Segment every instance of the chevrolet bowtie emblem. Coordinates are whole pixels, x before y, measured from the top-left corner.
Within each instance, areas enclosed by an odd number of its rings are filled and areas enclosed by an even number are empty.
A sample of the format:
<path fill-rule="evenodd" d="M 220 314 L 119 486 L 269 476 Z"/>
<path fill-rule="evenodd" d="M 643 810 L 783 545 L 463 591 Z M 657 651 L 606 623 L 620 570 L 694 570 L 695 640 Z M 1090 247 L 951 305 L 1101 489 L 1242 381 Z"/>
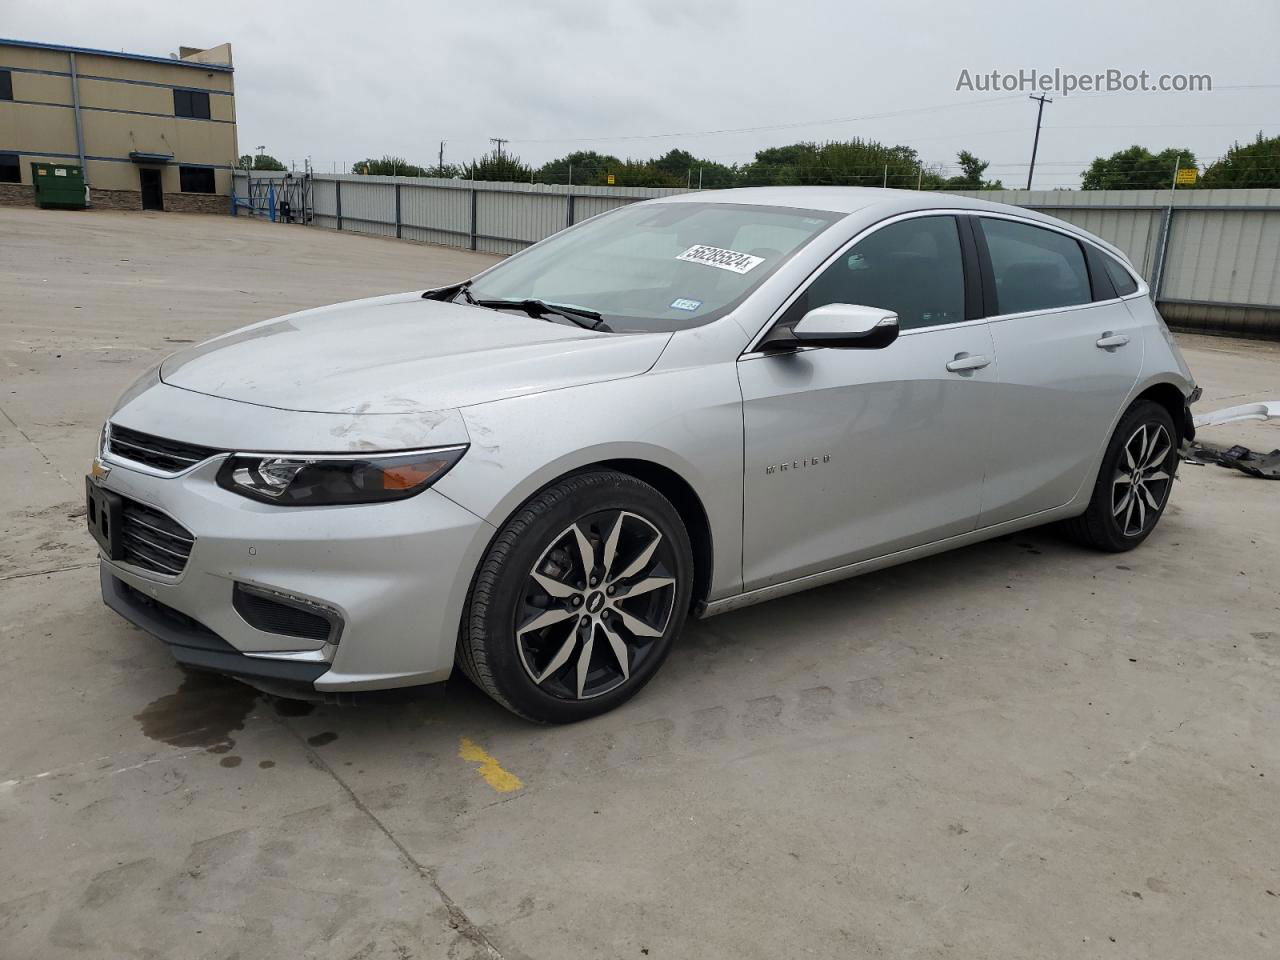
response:
<path fill-rule="evenodd" d="M 111 471 L 111 467 L 105 464 L 100 460 L 95 458 L 91 466 L 90 475 L 93 479 L 98 481 L 105 480 Z"/>

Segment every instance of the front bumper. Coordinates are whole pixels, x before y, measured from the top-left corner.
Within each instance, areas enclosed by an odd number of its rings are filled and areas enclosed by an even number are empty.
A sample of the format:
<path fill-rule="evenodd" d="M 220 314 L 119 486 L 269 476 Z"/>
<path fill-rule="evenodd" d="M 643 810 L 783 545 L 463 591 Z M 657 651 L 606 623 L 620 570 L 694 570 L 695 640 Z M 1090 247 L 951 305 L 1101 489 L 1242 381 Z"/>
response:
<path fill-rule="evenodd" d="M 222 458 L 216 458 L 176 477 L 153 476 L 114 462 L 103 487 L 173 518 L 195 536 L 190 555 L 181 573 L 172 577 L 125 562 L 101 558 L 101 585 L 106 605 L 167 644 L 180 663 L 233 675 L 264 686 L 284 684 L 322 692 L 366 690 L 443 681 L 451 673 L 459 625 L 471 576 L 494 530 L 484 521 L 433 490 L 399 502 L 341 507 L 287 508 L 257 503 L 219 488 L 214 480 Z M 232 603 L 236 584 L 322 607 L 341 621 L 334 636 L 314 640 L 268 632 L 251 625 Z"/>

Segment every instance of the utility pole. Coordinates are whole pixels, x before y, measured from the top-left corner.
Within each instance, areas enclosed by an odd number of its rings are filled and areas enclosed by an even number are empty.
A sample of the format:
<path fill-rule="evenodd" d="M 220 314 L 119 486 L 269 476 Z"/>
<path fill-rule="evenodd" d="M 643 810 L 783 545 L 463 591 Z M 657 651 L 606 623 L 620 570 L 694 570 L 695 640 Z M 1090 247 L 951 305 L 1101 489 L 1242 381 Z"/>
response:
<path fill-rule="evenodd" d="M 440 141 L 438 159 L 437 176 L 442 177 L 444 176 L 444 167 L 443 158 L 446 141 Z"/>
<path fill-rule="evenodd" d="M 505 143 L 509 142 L 509 139 L 505 138 L 489 138 L 491 143 L 496 144 L 496 150 L 497 158 L 501 159 L 503 155 L 502 150 Z"/>
<path fill-rule="evenodd" d="M 1040 132 L 1043 109 L 1046 102 L 1052 103 L 1052 100 L 1042 94 L 1038 96 L 1030 96 L 1029 99 L 1038 101 L 1038 105 L 1036 128 L 1033 143 L 1033 147 L 1027 181 L 1027 190 L 1031 189 L 1032 182 Z"/>

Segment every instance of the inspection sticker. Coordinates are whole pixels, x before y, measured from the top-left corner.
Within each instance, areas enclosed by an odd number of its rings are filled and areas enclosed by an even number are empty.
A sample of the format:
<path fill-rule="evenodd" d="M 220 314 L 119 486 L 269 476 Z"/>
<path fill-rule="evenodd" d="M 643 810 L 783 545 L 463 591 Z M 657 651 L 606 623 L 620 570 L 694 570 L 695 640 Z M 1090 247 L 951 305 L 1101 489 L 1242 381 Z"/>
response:
<path fill-rule="evenodd" d="M 670 303 L 670 308 L 686 311 L 695 311 L 701 306 L 702 301 L 694 299 L 681 298 L 677 298 Z"/>
<path fill-rule="evenodd" d="M 712 246 L 699 244 L 691 247 L 676 257 L 677 260 L 701 264 L 726 270 L 739 274 L 746 274 L 763 262 L 764 258 Z"/>

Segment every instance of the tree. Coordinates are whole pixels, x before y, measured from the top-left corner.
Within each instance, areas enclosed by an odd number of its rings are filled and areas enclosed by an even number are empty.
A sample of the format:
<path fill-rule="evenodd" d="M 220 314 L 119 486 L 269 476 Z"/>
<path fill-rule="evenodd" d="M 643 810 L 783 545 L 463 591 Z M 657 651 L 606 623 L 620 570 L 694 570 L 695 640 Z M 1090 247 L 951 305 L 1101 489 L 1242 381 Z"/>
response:
<path fill-rule="evenodd" d="M 608 170 L 620 167 L 623 162 L 615 156 L 601 154 L 594 151 L 575 151 L 563 157 L 549 161 L 541 166 L 536 173 L 537 180 L 544 183 L 565 184 L 570 183 L 570 173 L 574 184 L 588 185 L 603 184 Z"/>
<path fill-rule="evenodd" d="M 960 174 L 947 179 L 943 185 L 943 189 L 954 190 L 980 190 L 1003 189 L 1002 181 L 988 181 L 983 179 L 983 175 L 989 164 L 966 150 L 962 150 L 957 155 L 957 160 L 961 170 Z"/>
<path fill-rule="evenodd" d="M 919 185 L 925 188 L 936 188 L 942 184 L 942 178 L 932 171 L 925 171 L 916 151 L 905 145 L 888 146 L 874 141 L 854 140 L 819 144 L 809 142 L 764 149 L 757 152 L 754 160 L 738 173 L 742 185 L 828 185 L 915 188 Z"/>
<path fill-rule="evenodd" d="M 736 168 L 696 157 L 684 150 L 674 149 L 654 160 L 620 159 L 616 156 L 590 151 L 577 151 L 543 164 L 535 174 L 539 182 L 567 184 L 572 173 L 572 183 L 579 185 L 608 185 L 608 177 L 613 174 L 615 186 L 681 187 L 702 185 L 705 189 L 735 186 L 739 175 Z"/>
<path fill-rule="evenodd" d="M 672 149 L 662 156 L 649 162 L 654 168 L 666 174 L 676 186 L 685 185 L 707 189 L 716 189 L 736 186 L 738 178 L 738 169 L 714 161 L 698 158 L 686 151 L 678 149 Z"/>
<path fill-rule="evenodd" d="M 411 163 L 401 157 L 384 155 L 378 159 L 369 158 L 358 161 L 351 168 L 353 173 L 364 175 L 421 177 L 438 176 L 435 172 Z"/>
<path fill-rule="evenodd" d="M 286 171 L 285 165 L 274 157 L 264 154 L 254 156 L 246 154 L 239 158 L 238 166 L 242 169 L 247 170 L 280 171 Z"/>
<path fill-rule="evenodd" d="M 1249 188 L 1280 187 L 1280 136 L 1265 139 L 1260 131 L 1253 142 L 1242 146 L 1237 142 L 1222 158 L 1207 166 L 1199 184 L 1204 187 Z"/>
<path fill-rule="evenodd" d="M 472 180 L 508 182 L 529 182 L 533 173 L 531 168 L 523 163 L 518 156 L 510 154 L 499 154 L 495 151 L 483 156 L 478 160 L 473 160 L 466 172 Z"/>
<path fill-rule="evenodd" d="M 1156 154 L 1138 144 L 1107 157 L 1096 157 L 1081 177 L 1081 187 L 1086 190 L 1107 189 L 1168 189 L 1173 183 L 1175 164 L 1180 168 L 1192 168 L 1198 166 L 1194 153 L 1188 149 L 1169 147 Z"/>

